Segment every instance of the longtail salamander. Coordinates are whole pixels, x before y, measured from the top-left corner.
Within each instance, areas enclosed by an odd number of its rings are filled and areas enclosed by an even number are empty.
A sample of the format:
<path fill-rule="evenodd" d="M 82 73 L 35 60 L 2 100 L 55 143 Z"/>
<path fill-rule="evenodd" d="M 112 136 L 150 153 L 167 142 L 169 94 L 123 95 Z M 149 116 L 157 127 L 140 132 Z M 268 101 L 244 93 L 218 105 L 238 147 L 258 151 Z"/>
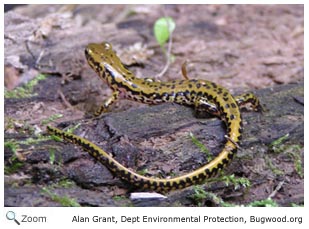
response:
<path fill-rule="evenodd" d="M 73 134 L 62 131 L 54 127 L 48 126 L 47 128 L 50 134 L 53 134 L 82 147 L 88 153 L 110 169 L 117 176 L 142 189 L 149 189 L 164 192 L 177 189 L 181 189 L 191 185 L 203 182 L 206 179 L 216 174 L 218 170 L 223 168 L 230 162 L 237 151 L 238 145 L 241 139 L 242 127 L 242 121 L 240 111 L 240 106 L 249 105 L 254 110 L 260 110 L 260 105 L 259 101 L 253 94 L 249 93 L 242 96 L 234 97 L 223 87 L 209 81 L 192 79 L 176 80 L 168 82 L 162 82 L 152 79 L 137 78 L 133 73 L 125 68 L 109 43 L 105 42 L 98 44 L 89 44 L 85 50 L 85 55 L 89 65 L 99 76 L 102 80 L 106 82 L 113 91 L 111 95 L 97 111 L 95 115 L 99 115 L 107 110 L 109 106 L 115 102 L 118 98 L 124 98 L 148 104 L 157 104 L 165 102 L 171 102 L 194 107 L 197 112 L 206 112 L 219 118 L 225 123 L 227 130 L 226 142 L 221 152 L 212 160 L 208 163 L 192 172 L 173 178 L 162 179 L 144 176 L 130 170 L 117 161 L 105 151 L 89 141 Z"/>

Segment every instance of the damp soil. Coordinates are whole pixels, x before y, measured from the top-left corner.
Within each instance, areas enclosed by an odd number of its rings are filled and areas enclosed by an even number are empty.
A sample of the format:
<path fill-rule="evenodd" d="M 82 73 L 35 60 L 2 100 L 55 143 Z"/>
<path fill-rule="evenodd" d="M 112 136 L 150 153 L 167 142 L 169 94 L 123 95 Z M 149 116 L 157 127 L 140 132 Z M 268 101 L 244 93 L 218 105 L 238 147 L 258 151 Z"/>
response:
<path fill-rule="evenodd" d="M 279 206 L 304 205 L 304 151 L 304 89 L 303 84 L 304 74 L 304 9 L 302 5 L 107 5 L 94 6 L 90 5 L 26 5 L 5 13 L 5 62 L 4 135 L 5 139 L 4 160 L 4 184 L 5 206 L 204 206 L 249 205 L 270 198 Z M 182 78 L 181 66 L 186 60 L 189 78 L 207 79 L 228 88 L 234 96 L 252 90 L 259 98 L 263 107 L 263 112 L 243 111 L 244 132 L 240 148 L 232 163 L 214 178 L 201 185 L 167 193 L 165 199 L 131 201 L 130 193 L 141 191 L 116 177 L 103 165 L 93 159 L 85 152 L 70 143 L 55 141 L 46 134 L 46 124 L 63 128 L 76 127 L 74 133 L 94 142 L 128 168 L 148 176 L 167 177 L 184 174 L 206 164 L 209 156 L 193 143 L 190 133 L 206 146 L 212 156 L 218 154 L 224 145 L 226 128 L 218 118 L 197 118 L 192 108 L 171 104 L 150 106 L 120 99 L 103 117 L 93 119 L 88 117 L 112 92 L 87 65 L 84 56 L 84 47 L 91 42 L 110 41 L 124 63 L 139 77 L 156 77 L 165 64 L 165 56 L 154 37 L 152 27 L 155 20 L 165 15 L 171 16 L 176 21 L 176 28 L 173 34 L 172 52 L 174 59 L 167 71 L 159 80 L 164 81 Z M 40 74 L 46 75 L 46 79 L 39 81 L 28 95 L 8 96 L 8 92 L 13 92 L 25 85 Z"/>

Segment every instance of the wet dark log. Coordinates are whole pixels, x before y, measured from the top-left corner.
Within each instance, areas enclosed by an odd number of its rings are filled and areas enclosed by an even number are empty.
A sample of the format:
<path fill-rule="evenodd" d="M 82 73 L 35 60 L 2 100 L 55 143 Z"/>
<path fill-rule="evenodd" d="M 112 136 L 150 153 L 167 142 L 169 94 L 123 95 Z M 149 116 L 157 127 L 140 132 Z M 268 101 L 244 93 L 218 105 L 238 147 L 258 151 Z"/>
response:
<path fill-rule="evenodd" d="M 188 133 L 192 133 L 215 155 L 221 150 L 225 141 L 225 128 L 222 122 L 216 118 L 200 119 L 195 117 L 193 108 L 170 104 L 164 104 L 153 106 L 145 106 L 138 108 L 133 108 L 120 112 L 109 112 L 99 119 L 78 121 L 60 124 L 61 129 L 70 124 L 83 123 L 75 132 L 99 145 L 126 166 L 136 171 L 142 172 L 148 175 L 165 177 L 182 174 L 193 170 L 207 162 L 207 156 L 197 147 L 193 143 Z M 303 179 L 295 169 L 295 158 L 292 154 L 297 154 L 303 162 L 303 153 L 302 149 L 304 142 L 303 83 L 280 86 L 256 91 L 264 109 L 263 113 L 243 111 L 244 130 L 241 148 L 230 166 L 222 172 L 226 175 L 233 174 L 237 177 L 248 178 L 252 185 L 248 188 L 240 188 L 235 191 L 233 183 L 227 186 L 222 182 L 206 182 L 201 189 L 213 192 L 225 199 L 237 203 L 246 203 L 255 198 L 262 199 L 267 198 L 281 181 L 285 181 L 281 189 L 273 198 L 285 206 L 291 203 L 302 203 L 303 191 Z M 43 145 L 24 146 L 25 151 L 31 147 L 32 153 L 25 156 L 26 172 L 32 176 L 33 183 L 40 185 L 53 183 L 67 178 L 73 181 L 78 185 L 75 189 L 79 187 L 113 193 L 109 188 L 127 190 L 121 192 L 132 192 L 137 191 L 131 185 L 116 178 L 105 167 L 71 144 L 48 141 L 44 150 L 40 149 Z M 195 186 L 187 189 L 168 193 L 167 199 L 154 203 L 165 206 L 171 206 L 177 203 L 185 205 L 193 204 L 189 197 L 194 194 Z M 283 136 L 288 136 L 280 147 L 286 148 L 299 145 L 299 151 L 290 152 L 285 150 L 281 152 L 272 152 L 271 143 Z M 49 156 L 48 148 L 56 149 L 56 162 L 59 166 L 48 164 Z M 6 186 L 6 195 L 9 196 L 14 193 L 23 191 L 12 191 L 13 187 Z M 7 100 L 6 107 L 8 109 L 18 105 Z M 290 200 L 281 199 L 285 192 L 289 192 Z M 6 206 L 16 206 L 9 200 L 15 200 L 7 197 Z M 13 136 L 6 135 L 6 140 L 19 140 Z M 106 206 L 112 203 L 108 202 L 96 203 L 100 206 Z M 82 203 L 86 205 L 93 205 L 93 203 Z M 143 201 L 142 206 L 149 205 Z M 210 206 L 212 202 L 206 201 Z M 22 185 L 19 189 L 23 189 Z"/>

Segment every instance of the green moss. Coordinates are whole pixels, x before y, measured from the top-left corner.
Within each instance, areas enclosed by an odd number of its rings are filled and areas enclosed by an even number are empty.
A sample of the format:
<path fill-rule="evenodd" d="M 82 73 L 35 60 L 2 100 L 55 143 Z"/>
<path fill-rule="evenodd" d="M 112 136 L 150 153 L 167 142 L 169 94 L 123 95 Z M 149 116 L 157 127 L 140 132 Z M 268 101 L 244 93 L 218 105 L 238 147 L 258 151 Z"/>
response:
<path fill-rule="evenodd" d="M 194 194 L 193 193 L 190 197 L 198 206 L 202 206 L 205 201 L 207 197 L 207 193 L 201 186 L 197 185 L 196 184 L 193 188 Z"/>
<path fill-rule="evenodd" d="M 4 174 L 8 175 L 11 174 L 15 173 L 23 167 L 24 163 L 17 160 L 15 160 L 8 166 L 4 166 Z"/>
<path fill-rule="evenodd" d="M 235 190 L 240 188 L 241 187 L 247 188 L 251 186 L 250 180 L 246 178 L 242 177 L 236 178 L 234 174 L 231 175 L 225 176 L 224 176 L 220 178 L 225 184 L 226 186 L 230 186 L 233 185 Z"/>
<path fill-rule="evenodd" d="M 41 135 L 37 135 L 37 138 L 30 138 L 32 137 L 25 139 L 27 140 L 17 142 L 20 144 L 27 145 L 31 145 L 38 144 L 45 141 L 49 140 L 49 137 L 46 137 Z"/>
<path fill-rule="evenodd" d="M 4 119 L 5 120 L 4 123 L 4 128 L 5 130 L 14 129 L 15 125 L 15 119 L 11 117 L 7 116 L 5 116 Z"/>
<path fill-rule="evenodd" d="M 192 141 L 202 152 L 206 154 L 207 158 L 208 161 L 212 160 L 213 157 L 210 152 L 203 143 L 201 143 L 190 131 L 189 135 Z"/>
<path fill-rule="evenodd" d="M 67 129 L 66 132 L 71 133 L 73 133 L 81 124 L 79 123 Z M 50 138 L 54 140 L 55 141 L 62 142 L 63 140 L 62 138 L 55 135 L 50 135 Z"/>
<path fill-rule="evenodd" d="M 49 124 L 49 123 L 54 121 L 58 119 L 63 117 L 63 115 L 61 114 L 56 114 L 52 115 L 48 118 L 41 121 L 42 126 L 43 125 L 45 125 Z"/>
<path fill-rule="evenodd" d="M 46 76 L 42 74 L 39 74 L 38 76 L 31 80 L 26 84 L 20 87 L 15 88 L 14 90 L 10 91 L 5 90 L 5 95 L 4 93 L 5 98 L 26 98 L 31 97 L 36 95 L 37 94 L 33 94 L 33 88 L 40 82 L 38 81 L 45 80 L 46 78 Z"/>
<path fill-rule="evenodd" d="M 68 179 L 63 179 L 65 180 L 62 180 L 57 183 L 55 183 L 49 186 L 51 188 L 71 188 L 76 185 L 75 184 L 73 181 L 72 181 Z"/>
<path fill-rule="evenodd" d="M 280 138 L 279 138 L 271 143 L 269 147 L 270 151 L 279 154 L 284 154 L 289 156 L 294 162 L 295 171 L 296 171 L 298 175 L 303 179 L 304 175 L 302 164 L 302 160 L 300 155 L 303 148 L 299 145 L 293 144 L 291 145 L 287 144 L 283 144 L 283 142 L 287 140 L 289 136 L 289 134 L 287 134 Z M 268 164 L 274 172 L 274 173 L 278 175 L 282 175 L 283 173 L 282 171 L 277 168 L 271 163 L 270 159 L 267 160 Z"/>
<path fill-rule="evenodd" d="M 4 143 L 4 148 L 6 148 L 12 151 L 14 155 L 19 147 L 19 145 L 14 141 L 7 141 L 5 142 Z"/>
<path fill-rule="evenodd" d="M 278 207 L 278 205 L 275 201 L 270 198 L 265 199 L 257 201 L 254 201 L 245 205 L 239 205 L 233 204 L 226 202 L 221 198 L 214 193 L 205 191 L 201 186 L 198 185 L 194 186 L 194 194 L 189 197 L 199 206 L 203 206 L 206 200 L 210 200 L 214 203 L 219 206 L 226 207 Z M 299 207 L 299 205 L 295 205 L 295 204 L 292 206 Z"/>
<path fill-rule="evenodd" d="M 267 156 L 266 155 L 265 161 L 268 166 L 274 174 L 279 176 L 284 174 L 284 172 L 278 168 L 278 167 L 273 164 L 271 159 Z"/>
<path fill-rule="evenodd" d="M 221 198 L 219 197 L 215 194 L 214 193 L 205 191 L 201 186 L 197 185 L 193 187 L 194 193 L 189 197 L 199 206 L 203 206 L 206 200 L 210 200 L 216 204 L 216 205 L 224 207 L 232 207 L 236 205 L 234 205 L 226 202 Z"/>
<path fill-rule="evenodd" d="M 302 150 L 300 146 L 296 145 L 290 145 L 286 150 L 287 154 L 294 160 L 294 164 L 295 170 L 300 177 L 303 178 L 304 176 L 304 170 L 302 164 L 302 160 L 300 155 L 301 151 Z"/>
<path fill-rule="evenodd" d="M 67 196 L 60 196 L 56 194 L 51 192 L 48 188 L 42 188 L 42 192 L 47 194 L 52 200 L 59 203 L 64 207 L 80 207 L 81 205 L 73 198 L 71 198 Z"/>
<path fill-rule="evenodd" d="M 14 141 L 7 141 L 5 142 L 4 143 L 4 148 L 8 150 L 12 151 L 13 155 L 10 157 L 9 161 L 9 165 L 5 165 L 4 168 L 4 173 L 7 175 L 12 174 L 16 172 L 22 167 L 23 167 L 24 163 L 18 160 L 18 159 L 16 156 L 17 150 L 18 152 L 19 147 L 18 143 L 17 143 Z"/>
<path fill-rule="evenodd" d="M 235 177 L 235 175 L 234 174 L 230 175 L 222 175 L 224 172 L 225 171 L 221 171 L 221 175 L 219 177 L 212 178 L 208 179 L 208 183 L 211 182 L 224 182 L 226 186 L 234 186 L 234 188 L 235 190 L 241 188 L 239 187 L 247 188 L 251 187 L 251 183 L 249 179 L 242 177 Z"/>
<path fill-rule="evenodd" d="M 148 172 L 147 168 L 140 170 L 137 171 L 138 174 L 143 176 L 147 174 Z"/>
<path fill-rule="evenodd" d="M 266 199 L 252 202 L 245 206 L 250 207 L 278 207 L 278 204 L 270 198 L 268 198 Z"/>
<path fill-rule="evenodd" d="M 303 204 L 299 205 L 300 204 L 291 203 L 291 207 L 304 207 L 304 205 Z"/>
<path fill-rule="evenodd" d="M 79 128 L 81 124 L 79 123 L 77 123 L 77 124 L 67 129 L 67 131 L 68 133 L 72 133 L 77 129 Z"/>
<path fill-rule="evenodd" d="M 269 147 L 272 151 L 276 153 L 280 153 L 282 150 L 282 146 L 284 142 L 288 139 L 289 135 L 290 134 L 287 134 L 273 141 L 269 146 Z"/>
<path fill-rule="evenodd" d="M 113 196 L 113 200 L 116 201 L 118 201 L 127 200 L 128 198 L 124 196 L 118 196 L 120 195 L 116 196 Z"/>

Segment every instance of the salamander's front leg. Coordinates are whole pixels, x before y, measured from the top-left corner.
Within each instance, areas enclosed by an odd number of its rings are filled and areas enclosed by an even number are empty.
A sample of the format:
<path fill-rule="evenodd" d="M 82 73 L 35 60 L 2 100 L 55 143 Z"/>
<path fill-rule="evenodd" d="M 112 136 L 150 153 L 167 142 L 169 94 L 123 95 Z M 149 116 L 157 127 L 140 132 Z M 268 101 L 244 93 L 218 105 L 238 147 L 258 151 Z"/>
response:
<path fill-rule="evenodd" d="M 262 111 L 262 107 L 260 103 L 258 98 L 252 93 L 247 93 L 237 96 L 234 97 L 239 107 L 241 108 L 243 107 L 248 108 L 255 111 Z"/>
<path fill-rule="evenodd" d="M 112 95 L 107 99 L 105 101 L 102 106 L 100 106 L 94 114 L 96 116 L 98 116 L 107 111 L 108 107 L 114 103 L 119 97 L 119 93 L 118 91 L 114 91 Z"/>

